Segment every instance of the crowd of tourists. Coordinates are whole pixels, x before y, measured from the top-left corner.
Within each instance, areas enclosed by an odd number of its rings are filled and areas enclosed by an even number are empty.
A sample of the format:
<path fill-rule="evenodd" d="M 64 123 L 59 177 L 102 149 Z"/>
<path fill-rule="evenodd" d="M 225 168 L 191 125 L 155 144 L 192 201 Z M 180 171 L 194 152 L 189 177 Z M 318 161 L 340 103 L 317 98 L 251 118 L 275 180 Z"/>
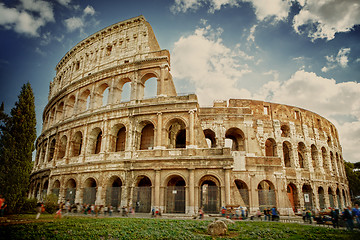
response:
<path fill-rule="evenodd" d="M 249 213 L 247 208 L 246 207 L 236 206 L 222 206 L 220 212 L 222 217 L 224 217 L 228 218 L 232 220 L 245 220 L 249 218 Z M 255 215 L 251 216 L 250 217 L 251 220 L 256 220 L 254 219 L 261 220 L 262 222 L 262 218 L 264 215 L 264 220 L 267 221 L 279 221 L 279 213 L 276 207 L 271 207 L 273 208 L 265 208 L 262 213 L 259 208 L 258 210 L 257 210 Z"/>

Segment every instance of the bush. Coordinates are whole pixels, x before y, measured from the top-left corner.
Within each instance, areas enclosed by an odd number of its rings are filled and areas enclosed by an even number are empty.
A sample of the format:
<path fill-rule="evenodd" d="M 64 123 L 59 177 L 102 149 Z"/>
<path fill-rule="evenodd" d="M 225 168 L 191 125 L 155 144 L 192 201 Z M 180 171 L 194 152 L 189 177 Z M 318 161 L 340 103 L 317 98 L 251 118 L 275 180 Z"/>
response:
<path fill-rule="evenodd" d="M 55 213 L 58 207 L 58 199 L 57 195 L 53 194 L 50 194 L 46 196 L 44 203 L 46 212 L 50 213 L 51 214 Z"/>
<path fill-rule="evenodd" d="M 23 213 L 35 213 L 36 211 L 37 199 L 35 198 L 30 199 L 26 198 L 22 206 L 21 211 Z"/>

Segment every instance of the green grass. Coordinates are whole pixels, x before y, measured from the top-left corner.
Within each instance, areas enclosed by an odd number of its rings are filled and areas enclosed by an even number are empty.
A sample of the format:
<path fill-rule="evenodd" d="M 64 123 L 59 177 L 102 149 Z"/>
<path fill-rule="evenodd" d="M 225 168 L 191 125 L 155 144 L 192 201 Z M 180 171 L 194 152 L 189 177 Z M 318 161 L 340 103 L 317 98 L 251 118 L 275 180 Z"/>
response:
<path fill-rule="evenodd" d="M 53 220 L 53 215 L 41 215 L 41 222 L 36 222 L 5 225 L 0 225 L 0 239 L 144 239 L 212 239 L 212 237 L 206 234 L 207 226 L 210 221 L 194 220 L 151 219 L 131 218 L 100 218 L 78 217 L 70 217 L 59 220 Z M 359 231 L 349 232 L 342 230 L 296 224 L 272 222 L 256 222 L 240 221 L 229 226 L 228 235 L 219 239 L 318 239 L 357 239 L 359 235 Z"/>

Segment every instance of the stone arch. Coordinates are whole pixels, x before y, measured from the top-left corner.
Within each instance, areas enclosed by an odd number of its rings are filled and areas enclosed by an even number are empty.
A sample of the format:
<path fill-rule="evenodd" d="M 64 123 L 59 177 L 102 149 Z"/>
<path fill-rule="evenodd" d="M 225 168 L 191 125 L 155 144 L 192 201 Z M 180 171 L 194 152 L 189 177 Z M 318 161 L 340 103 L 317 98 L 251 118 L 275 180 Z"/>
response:
<path fill-rule="evenodd" d="M 185 148 L 186 146 L 186 125 L 184 121 L 178 118 L 175 118 L 170 120 L 167 124 L 168 145 L 168 148 Z"/>
<path fill-rule="evenodd" d="M 332 143 L 331 138 L 329 135 L 327 138 L 327 143 L 328 147 L 332 147 Z"/>
<path fill-rule="evenodd" d="M 75 108 L 75 103 L 76 99 L 74 95 L 70 95 L 66 102 L 65 116 L 68 117 L 72 116 L 74 114 Z"/>
<path fill-rule="evenodd" d="M 329 156 L 330 154 L 330 162 L 332 167 L 332 171 L 335 173 L 336 172 L 336 168 L 334 155 L 332 151 L 331 150 Z"/>
<path fill-rule="evenodd" d="M 97 191 L 97 185 L 98 187 L 97 181 L 92 177 L 88 177 L 84 182 L 83 200 L 83 203 L 86 204 L 95 204 Z"/>
<path fill-rule="evenodd" d="M 55 151 L 56 144 L 56 140 L 54 139 L 52 139 L 50 143 L 49 151 L 49 155 L 48 160 L 49 162 L 53 160 Z"/>
<path fill-rule="evenodd" d="M 276 141 L 272 138 L 268 138 L 265 142 L 265 156 L 272 157 L 277 156 L 277 154 Z"/>
<path fill-rule="evenodd" d="M 63 116 L 64 110 L 64 101 L 62 101 L 58 104 L 56 114 L 56 121 L 58 121 L 62 120 L 62 119 L 64 115 Z"/>
<path fill-rule="evenodd" d="M 133 190 L 133 207 L 135 207 L 135 212 L 138 212 L 149 213 L 151 209 L 152 183 L 149 177 L 148 177 L 144 175 L 141 175 L 137 177 L 135 182 L 135 186 Z"/>
<path fill-rule="evenodd" d="M 59 197 L 60 189 L 60 182 L 59 180 L 55 180 L 52 186 L 52 191 L 51 189 L 52 194 L 57 195 L 55 196 Z"/>
<path fill-rule="evenodd" d="M 330 185 L 328 188 L 328 193 L 329 203 L 331 208 L 335 208 L 334 195 L 333 191 Z"/>
<path fill-rule="evenodd" d="M 298 160 L 300 169 L 301 168 L 305 168 L 306 166 L 306 158 L 307 160 L 306 153 L 306 147 L 304 143 L 303 142 L 299 142 L 298 145 L 297 149 L 298 155 Z"/>
<path fill-rule="evenodd" d="M 302 189 L 303 196 L 304 200 L 304 208 L 312 210 L 313 208 L 313 192 L 312 188 L 310 184 L 303 184 Z"/>
<path fill-rule="evenodd" d="M 246 183 L 243 181 L 239 179 L 237 179 L 234 181 L 237 191 L 237 192 L 235 191 L 234 197 L 234 201 L 239 201 L 233 203 L 235 204 L 249 208 L 249 189 Z"/>
<path fill-rule="evenodd" d="M 329 166 L 328 156 L 327 151 L 325 147 L 323 147 L 321 148 L 322 154 L 323 165 L 324 169 L 328 170 L 330 169 Z"/>
<path fill-rule="evenodd" d="M 53 125 L 56 121 L 56 111 L 55 107 L 53 107 L 49 116 L 50 116 L 49 125 Z"/>
<path fill-rule="evenodd" d="M 318 156 L 318 151 L 316 146 L 314 145 L 316 144 L 312 144 L 311 147 L 311 156 L 313 168 L 316 170 L 319 165 Z"/>
<path fill-rule="evenodd" d="M 348 203 L 344 189 L 342 189 L 342 193 L 344 205 L 347 206 L 348 206 Z"/>
<path fill-rule="evenodd" d="M 105 82 L 104 83 L 103 83 L 97 88 L 96 93 L 94 99 L 94 104 L 95 108 L 100 108 L 98 107 L 106 106 L 109 102 L 109 84 Z"/>
<path fill-rule="evenodd" d="M 285 167 L 291 167 L 293 166 L 293 162 L 292 147 L 290 142 L 286 141 L 284 141 L 283 144 L 283 155 L 284 163 Z"/>
<path fill-rule="evenodd" d="M 40 183 L 38 183 L 36 184 L 35 193 L 35 197 L 37 200 L 41 200 L 41 187 Z"/>
<path fill-rule="evenodd" d="M 115 151 L 115 152 L 124 151 L 125 151 L 126 141 L 126 128 L 123 124 L 119 129 L 116 134 Z"/>
<path fill-rule="evenodd" d="M 130 78 L 126 77 L 125 78 L 121 78 L 118 82 L 117 86 L 114 90 L 114 95 L 120 97 L 115 101 L 118 102 L 125 102 L 130 101 L 131 97 L 131 93 L 132 89 L 131 90 L 132 81 Z"/>
<path fill-rule="evenodd" d="M 140 79 L 141 79 L 140 83 L 138 83 L 137 94 L 137 100 L 140 100 L 144 98 L 144 96 L 145 86 L 147 85 L 146 82 L 151 79 L 156 78 L 156 83 L 157 83 L 157 80 L 159 77 L 155 72 L 151 71 L 144 74 Z M 156 89 L 157 89 L 158 85 L 159 84 L 156 84 Z M 156 93 L 159 91 L 155 90 Z"/>
<path fill-rule="evenodd" d="M 123 182 L 119 176 L 113 175 L 115 176 L 110 177 L 107 183 L 106 196 L 106 205 L 110 205 L 117 208 L 121 205 L 121 198 Z"/>
<path fill-rule="evenodd" d="M 318 194 L 319 204 L 320 210 L 324 209 L 326 208 L 325 201 L 325 192 L 323 188 L 324 187 L 319 186 L 321 187 L 318 187 Z"/>
<path fill-rule="evenodd" d="M 290 137 L 290 129 L 288 125 L 286 124 L 282 124 L 280 130 L 281 128 L 281 137 Z"/>
<path fill-rule="evenodd" d="M 205 213 L 218 213 L 218 212 L 220 208 L 221 201 L 220 188 L 220 182 L 217 177 L 216 177 L 212 175 L 205 175 L 200 179 L 199 184 L 200 191 L 199 202 L 199 207 L 203 209 Z"/>
<path fill-rule="evenodd" d="M 71 156 L 79 156 L 81 154 L 83 141 L 83 136 L 81 131 L 77 131 L 74 135 L 71 144 L 72 145 L 71 148 L 72 153 Z"/>
<path fill-rule="evenodd" d="M 74 204 L 75 202 L 76 190 L 77 186 L 76 182 L 73 178 L 69 178 L 71 179 L 68 179 L 65 185 L 66 189 L 66 194 L 65 199 L 70 201 L 70 204 Z"/>
<path fill-rule="evenodd" d="M 42 190 L 42 199 L 44 200 L 46 198 L 49 185 L 49 181 L 50 180 L 46 179 L 43 185 Z"/>
<path fill-rule="evenodd" d="M 65 135 L 63 135 L 60 140 L 60 141 L 57 157 L 59 159 L 61 159 L 65 157 L 67 142 L 67 136 Z"/>
<path fill-rule="evenodd" d="M 262 211 L 266 208 L 267 209 L 269 209 L 273 207 L 276 207 L 276 196 L 274 184 L 271 181 L 267 180 L 263 180 L 258 184 L 257 189 L 258 193 L 259 205 L 260 211 Z"/>
<path fill-rule="evenodd" d="M 153 149 L 154 145 L 154 124 L 149 121 L 144 121 L 139 125 L 142 126 L 140 135 L 139 140 L 139 150 L 144 150 Z"/>
<path fill-rule="evenodd" d="M 102 131 L 99 127 L 95 127 L 90 133 L 88 139 L 88 154 L 97 154 L 101 152 L 102 135 Z"/>
<path fill-rule="evenodd" d="M 83 90 L 80 95 L 77 102 L 77 109 L 79 113 L 88 110 L 90 107 L 90 90 L 88 89 L 84 90 Z"/>
<path fill-rule="evenodd" d="M 336 195 L 338 206 L 336 206 L 340 209 L 344 208 L 343 207 L 341 196 L 339 188 L 337 187 L 336 191 Z"/>
<path fill-rule="evenodd" d="M 167 180 L 165 200 L 166 202 L 166 212 L 169 213 L 185 213 L 185 208 L 186 190 L 185 185 L 186 187 L 186 183 L 183 177 L 175 174 L 168 177 Z"/>
<path fill-rule="evenodd" d="M 287 194 L 291 205 L 294 212 L 295 213 L 296 213 L 298 208 L 299 208 L 299 204 L 298 191 L 296 185 L 293 183 L 289 183 L 287 186 Z"/>
<path fill-rule="evenodd" d="M 208 148 L 216 148 L 217 146 L 216 139 L 216 135 L 214 131 L 210 129 L 205 129 L 204 132 L 205 138 L 207 142 Z"/>
<path fill-rule="evenodd" d="M 231 139 L 232 141 L 232 145 L 231 150 L 234 151 L 245 151 L 245 136 L 242 130 L 238 129 L 240 128 L 233 127 L 233 128 L 228 129 L 225 134 L 225 138 Z"/>

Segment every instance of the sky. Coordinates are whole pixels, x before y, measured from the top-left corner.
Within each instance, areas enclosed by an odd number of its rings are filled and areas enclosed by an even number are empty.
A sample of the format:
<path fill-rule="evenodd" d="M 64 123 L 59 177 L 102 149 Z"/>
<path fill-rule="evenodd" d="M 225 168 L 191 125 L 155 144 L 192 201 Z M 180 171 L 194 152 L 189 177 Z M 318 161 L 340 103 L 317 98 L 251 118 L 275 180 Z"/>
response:
<path fill-rule="evenodd" d="M 171 55 L 171 71 L 178 93 L 197 93 L 200 106 L 211 106 L 214 100 L 226 100 L 230 98 L 244 98 L 261 100 L 297 106 L 317 113 L 325 117 L 333 123 L 339 131 L 344 160 L 352 162 L 360 162 L 360 0 L 138 0 L 134 1 L 108 0 L 0 0 L 0 102 L 4 102 L 6 113 L 10 112 L 24 83 L 30 82 L 34 91 L 37 119 L 37 133 L 40 134 L 42 126 L 42 112 L 48 100 L 49 85 L 55 76 L 55 66 L 70 49 L 86 37 L 112 24 L 141 15 L 151 24 L 161 48 L 169 50 Z"/>

